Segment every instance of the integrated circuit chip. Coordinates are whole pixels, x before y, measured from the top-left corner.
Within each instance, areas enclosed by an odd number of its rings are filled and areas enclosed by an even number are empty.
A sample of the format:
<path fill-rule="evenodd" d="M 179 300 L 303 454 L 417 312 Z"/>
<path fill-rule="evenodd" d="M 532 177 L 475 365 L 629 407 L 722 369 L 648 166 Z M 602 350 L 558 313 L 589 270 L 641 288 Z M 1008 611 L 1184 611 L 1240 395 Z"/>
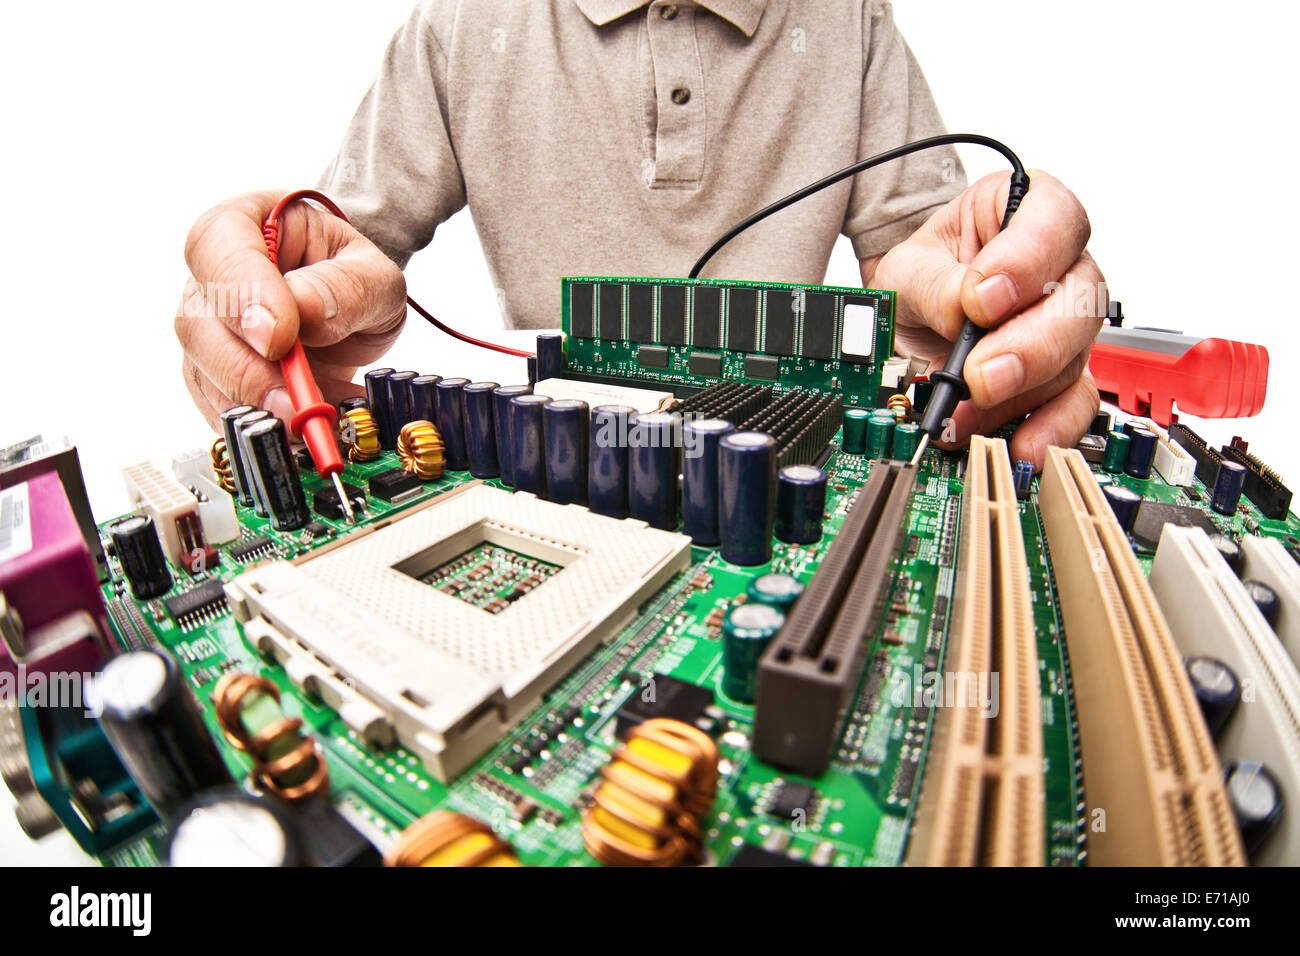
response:
<path fill-rule="evenodd" d="M 1141 546 L 1150 550 L 1155 550 L 1159 542 L 1160 536 L 1166 524 L 1173 524 L 1177 526 L 1202 528 L 1207 534 L 1215 534 L 1217 530 L 1203 511 L 1192 507 L 1145 500 L 1141 506 L 1132 532 L 1134 540 Z"/>
<path fill-rule="evenodd" d="M 628 286 L 627 326 L 627 338 L 634 342 L 646 343 L 655 341 L 654 332 L 654 286 L 642 283 L 633 283 Z"/>
<path fill-rule="evenodd" d="M 660 287 L 659 298 L 659 343 L 666 345 L 686 345 L 686 286 L 666 284 Z"/>
<path fill-rule="evenodd" d="M 699 686 L 669 675 L 655 674 L 642 686 L 637 688 L 620 709 L 617 718 L 617 733 L 621 736 L 628 728 L 654 718 L 671 718 L 693 726 L 704 716 L 705 710 L 714 703 L 714 694 L 709 688 Z"/>
<path fill-rule="evenodd" d="M 223 583 L 217 579 L 211 579 L 179 595 L 164 599 L 163 605 L 167 612 L 184 631 L 214 619 L 227 611 L 227 604 Z"/>
<path fill-rule="evenodd" d="M 780 783 L 779 787 L 768 808 L 768 814 L 787 820 L 808 821 L 814 811 L 817 798 L 817 791 L 811 786 L 786 780 Z"/>
<path fill-rule="evenodd" d="M 689 368 L 691 375 L 701 377 L 719 377 L 722 373 L 722 357 L 720 353 L 709 353 L 695 352 L 690 355 Z"/>
<path fill-rule="evenodd" d="M 707 286 L 698 286 L 694 289 L 693 298 L 694 305 L 691 338 L 691 343 L 695 346 L 703 348 L 721 348 L 721 288 Z"/>

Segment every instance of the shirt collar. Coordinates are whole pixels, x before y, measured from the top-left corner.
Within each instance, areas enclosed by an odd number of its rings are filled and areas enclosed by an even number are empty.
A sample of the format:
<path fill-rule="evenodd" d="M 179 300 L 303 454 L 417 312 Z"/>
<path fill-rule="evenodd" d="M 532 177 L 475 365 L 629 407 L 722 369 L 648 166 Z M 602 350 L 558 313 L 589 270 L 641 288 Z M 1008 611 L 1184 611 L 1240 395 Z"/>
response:
<path fill-rule="evenodd" d="M 707 9 L 736 26 L 748 37 L 753 37 L 768 0 L 695 0 L 697 6 Z M 647 5 L 648 0 L 575 0 L 577 6 L 596 26 L 602 26 Z"/>

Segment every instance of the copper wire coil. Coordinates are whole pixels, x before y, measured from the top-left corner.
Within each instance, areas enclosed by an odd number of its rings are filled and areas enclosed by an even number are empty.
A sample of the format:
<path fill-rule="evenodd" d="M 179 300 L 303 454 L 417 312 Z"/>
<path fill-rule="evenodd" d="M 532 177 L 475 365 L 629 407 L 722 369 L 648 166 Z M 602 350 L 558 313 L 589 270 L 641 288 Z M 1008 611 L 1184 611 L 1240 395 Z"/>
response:
<path fill-rule="evenodd" d="M 328 794 L 330 787 L 328 768 L 316 739 L 302 733 L 303 721 L 299 718 L 280 717 L 256 735 L 250 735 L 241 721 L 242 702 L 249 692 L 261 691 L 271 696 L 278 706 L 280 698 L 279 688 L 267 678 L 233 671 L 222 675 L 213 692 L 214 707 L 217 719 L 229 743 L 254 758 L 253 775 L 259 785 L 283 799 L 292 802 L 316 795 Z M 268 760 L 267 753 L 272 744 L 286 735 L 295 735 L 301 740 L 286 753 Z M 286 782 L 299 776 L 304 778 L 297 782 Z"/>
<path fill-rule="evenodd" d="M 442 477 L 445 467 L 443 442 L 435 426 L 428 421 L 416 420 L 403 426 L 398 437 L 396 450 L 403 469 L 409 473 L 414 473 L 421 481 L 431 481 Z"/>
<path fill-rule="evenodd" d="M 236 493 L 236 487 L 233 475 L 233 467 L 229 451 L 223 438 L 218 437 L 213 443 L 210 449 L 211 464 L 219 485 L 223 490 L 232 495 Z"/>
<path fill-rule="evenodd" d="M 344 440 L 349 460 L 356 463 L 372 461 L 379 457 L 381 449 L 377 424 L 369 410 L 363 407 L 348 408 L 340 422 L 340 427 L 344 429 L 344 420 L 350 423 L 350 427 L 353 434 L 352 438 Z"/>
<path fill-rule="evenodd" d="M 895 393 L 888 398 L 886 406 L 889 410 L 893 411 L 897 420 L 901 422 L 910 414 L 913 406 L 909 398 L 903 393 Z"/>
<path fill-rule="evenodd" d="M 470 867 L 478 866 L 501 853 L 513 857 L 513 849 L 506 843 L 487 825 L 476 819 L 448 810 L 439 810 L 422 817 L 403 830 L 384 855 L 384 865 L 391 867 L 412 867 L 421 866 L 434 855 L 464 837 L 478 832 L 491 838 L 484 846 L 470 854 L 460 865 Z"/>

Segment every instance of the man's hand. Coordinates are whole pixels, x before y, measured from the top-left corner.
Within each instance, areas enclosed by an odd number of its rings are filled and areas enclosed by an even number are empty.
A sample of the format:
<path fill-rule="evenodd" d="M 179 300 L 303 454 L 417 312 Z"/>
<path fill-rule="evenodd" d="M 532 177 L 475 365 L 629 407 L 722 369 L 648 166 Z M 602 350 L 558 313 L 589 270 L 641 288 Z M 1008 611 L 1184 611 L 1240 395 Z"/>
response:
<path fill-rule="evenodd" d="M 288 206 L 281 223 L 278 257 L 284 276 L 270 263 L 261 229 L 263 220 L 283 192 L 265 191 L 233 198 L 204 213 L 191 228 L 184 251 L 191 274 L 175 319 L 175 331 L 184 351 L 183 375 L 195 403 L 215 430 L 221 410 L 241 403 L 263 407 L 287 421 L 293 412 L 277 362 L 290 348 L 295 337 L 300 337 L 325 400 L 333 403 L 363 390 L 351 382 L 358 368 L 380 357 L 397 337 L 405 319 L 405 281 L 401 270 L 365 237 L 339 218 L 300 201 Z"/>
<path fill-rule="evenodd" d="M 864 282 L 873 288 L 898 291 L 896 346 L 901 353 L 928 359 L 932 370 L 941 367 L 965 317 L 990 330 L 969 356 L 963 371 L 972 399 L 960 404 L 952 419 L 958 441 L 965 442 L 971 433 L 986 433 L 1029 412 L 1031 417 L 1017 429 L 1011 444 L 1012 457 L 1043 467 L 1047 445 L 1074 446 L 1087 429 L 1099 407 L 1099 396 L 1087 368 L 1090 348 L 1108 308 L 1103 276 L 1086 249 L 1091 224 L 1076 197 L 1053 176 L 1032 170 L 1029 192 L 1005 231 L 998 233 L 1009 190 L 1009 175 L 998 173 L 983 178 L 932 216 L 921 229 L 882 257 L 861 262 Z"/>

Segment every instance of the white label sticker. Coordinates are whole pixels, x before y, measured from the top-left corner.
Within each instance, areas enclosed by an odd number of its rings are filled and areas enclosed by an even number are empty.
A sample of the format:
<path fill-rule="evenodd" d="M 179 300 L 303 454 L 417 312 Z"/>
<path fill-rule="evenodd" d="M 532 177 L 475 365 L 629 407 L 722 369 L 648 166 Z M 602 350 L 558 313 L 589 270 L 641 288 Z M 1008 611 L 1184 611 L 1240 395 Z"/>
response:
<path fill-rule="evenodd" d="M 0 563 L 16 558 L 30 551 L 32 547 L 32 536 L 30 518 L 28 487 L 26 482 L 0 492 Z"/>
<path fill-rule="evenodd" d="M 847 302 L 844 306 L 844 314 L 841 353 L 846 356 L 869 358 L 872 354 L 876 321 L 876 310 L 874 306 Z"/>

